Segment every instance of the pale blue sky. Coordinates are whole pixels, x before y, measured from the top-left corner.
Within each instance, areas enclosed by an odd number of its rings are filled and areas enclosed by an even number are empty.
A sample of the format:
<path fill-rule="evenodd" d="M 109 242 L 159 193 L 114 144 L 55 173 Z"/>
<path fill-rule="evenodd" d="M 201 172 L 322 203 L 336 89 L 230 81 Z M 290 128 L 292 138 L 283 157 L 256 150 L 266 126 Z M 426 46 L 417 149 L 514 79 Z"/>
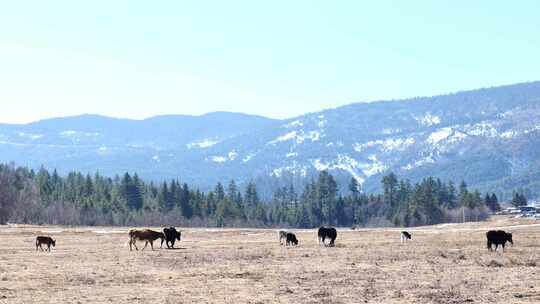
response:
<path fill-rule="evenodd" d="M 218 110 L 242 112 L 281 118 L 355 102 L 439 94 L 459 90 L 536 80 L 540 80 L 540 4 L 536 1 L 183 1 L 95 1 L 4 1 L 0 6 L 0 122 L 24 122 L 51 117 L 90 113 L 121 117 L 140 118 L 162 114 L 200 114 Z"/>

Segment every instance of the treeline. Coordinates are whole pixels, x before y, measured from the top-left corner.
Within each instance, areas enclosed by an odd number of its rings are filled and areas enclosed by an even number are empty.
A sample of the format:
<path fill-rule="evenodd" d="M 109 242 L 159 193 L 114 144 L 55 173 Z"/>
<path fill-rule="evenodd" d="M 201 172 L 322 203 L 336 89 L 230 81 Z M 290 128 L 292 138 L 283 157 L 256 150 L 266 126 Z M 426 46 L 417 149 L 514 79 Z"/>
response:
<path fill-rule="evenodd" d="M 93 175 L 72 172 L 62 177 L 55 171 L 50 172 L 42 167 L 39 171 L 8 165 L 0 165 L 0 223 L 10 222 L 42 224 L 89 225 L 164 225 L 232 227 L 237 226 L 269 227 L 280 226 L 310 228 L 325 224 L 340 226 L 410 226 L 485 219 L 490 211 L 496 211 L 500 208 L 496 194 L 482 194 L 477 191 L 469 191 L 464 181 L 456 188 L 452 182 L 445 183 L 440 180 L 429 177 L 415 184 L 405 180 L 400 180 L 392 173 L 382 178 L 383 194 L 362 194 L 355 179 L 351 179 L 347 193 L 339 193 L 337 183 L 333 176 L 326 171 L 322 171 L 317 178 L 312 180 L 298 193 L 292 185 L 277 189 L 271 201 L 262 202 L 258 195 L 256 185 L 250 182 L 241 191 L 233 179 L 226 185 L 218 183 L 212 191 L 203 192 L 177 179 L 161 183 L 145 182 L 136 175 L 128 173 L 112 178 L 103 176 L 97 173 Z"/>

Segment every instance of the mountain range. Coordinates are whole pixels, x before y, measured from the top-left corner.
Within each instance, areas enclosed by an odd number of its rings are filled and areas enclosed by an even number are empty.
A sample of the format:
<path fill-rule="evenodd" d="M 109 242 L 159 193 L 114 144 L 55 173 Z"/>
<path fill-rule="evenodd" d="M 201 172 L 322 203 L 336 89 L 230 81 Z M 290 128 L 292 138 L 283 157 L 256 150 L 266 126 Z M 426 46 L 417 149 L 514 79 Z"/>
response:
<path fill-rule="evenodd" d="M 351 177 L 355 178 L 366 192 L 378 190 L 382 175 L 391 171 L 401 177 L 415 181 L 427 176 L 434 176 L 457 182 L 464 180 L 469 186 L 485 191 L 492 191 L 506 198 L 515 190 L 523 191 L 531 198 L 537 197 L 540 191 L 540 81 L 460 92 L 447 95 L 365 103 L 358 103 L 282 120 L 229 112 L 215 112 L 200 116 L 176 115 L 158 116 L 142 120 L 119 119 L 95 115 L 86 115 L 49 119 L 26 124 L 0 124 L 0 161 L 38 168 L 42 165 L 65 174 L 71 170 L 112 175 L 135 171 L 144 178 L 158 181 L 174 177 L 207 190 L 219 181 L 225 183 L 234 178 L 240 185 L 252 180 L 262 187 L 263 195 L 281 185 L 291 183 L 300 186 L 322 170 L 329 170 L 338 180 L 344 190 Z"/>

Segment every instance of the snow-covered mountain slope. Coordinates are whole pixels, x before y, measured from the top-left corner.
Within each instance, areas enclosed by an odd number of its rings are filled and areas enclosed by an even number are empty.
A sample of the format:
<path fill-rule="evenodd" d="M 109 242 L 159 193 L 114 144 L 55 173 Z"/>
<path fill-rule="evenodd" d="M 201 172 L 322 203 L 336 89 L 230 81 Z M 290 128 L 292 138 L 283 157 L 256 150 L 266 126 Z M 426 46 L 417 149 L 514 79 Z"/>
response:
<path fill-rule="evenodd" d="M 214 113 L 199 117 L 187 116 L 163 116 L 140 121 L 115 119 L 96 116 L 84 116 L 54 119 L 26 125 L 0 125 L 0 161 L 13 161 L 22 165 L 55 167 L 64 172 L 75 169 L 92 172 L 98 170 L 106 175 L 135 170 L 147 178 L 159 179 L 177 177 L 205 188 L 217 182 L 236 178 L 240 183 L 252 179 L 270 187 L 286 181 L 300 183 L 320 170 L 329 170 L 343 182 L 354 176 L 367 191 L 377 187 L 382 174 L 391 170 L 401 176 L 416 180 L 428 175 L 457 180 L 465 179 L 470 186 L 478 186 L 485 190 L 510 191 L 519 187 L 531 187 L 533 192 L 537 191 L 534 177 L 540 170 L 540 153 L 537 148 L 540 141 L 540 81 L 457 93 L 448 95 L 405 100 L 359 103 L 285 120 L 274 120 L 253 116 L 229 113 Z"/>

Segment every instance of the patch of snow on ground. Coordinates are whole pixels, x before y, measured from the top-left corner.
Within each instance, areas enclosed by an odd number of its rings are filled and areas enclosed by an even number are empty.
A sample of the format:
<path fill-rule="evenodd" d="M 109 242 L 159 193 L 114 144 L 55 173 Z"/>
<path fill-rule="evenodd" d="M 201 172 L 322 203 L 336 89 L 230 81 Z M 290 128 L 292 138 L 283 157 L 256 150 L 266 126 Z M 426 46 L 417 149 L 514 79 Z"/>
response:
<path fill-rule="evenodd" d="M 317 123 L 318 127 L 323 128 L 328 124 L 328 121 L 326 120 L 322 120 Z"/>
<path fill-rule="evenodd" d="M 198 147 L 199 148 L 207 148 L 215 145 L 220 141 L 209 139 L 204 139 L 202 140 L 193 142 L 186 145 L 187 148 L 189 149 Z"/>
<path fill-rule="evenodd" d="M 238 155 L 238 153 L 233 150 L 234 151 L 229 152 L 228 155 L 229 160 L 233 161 L 234 160 L 235 160 Z"/>

